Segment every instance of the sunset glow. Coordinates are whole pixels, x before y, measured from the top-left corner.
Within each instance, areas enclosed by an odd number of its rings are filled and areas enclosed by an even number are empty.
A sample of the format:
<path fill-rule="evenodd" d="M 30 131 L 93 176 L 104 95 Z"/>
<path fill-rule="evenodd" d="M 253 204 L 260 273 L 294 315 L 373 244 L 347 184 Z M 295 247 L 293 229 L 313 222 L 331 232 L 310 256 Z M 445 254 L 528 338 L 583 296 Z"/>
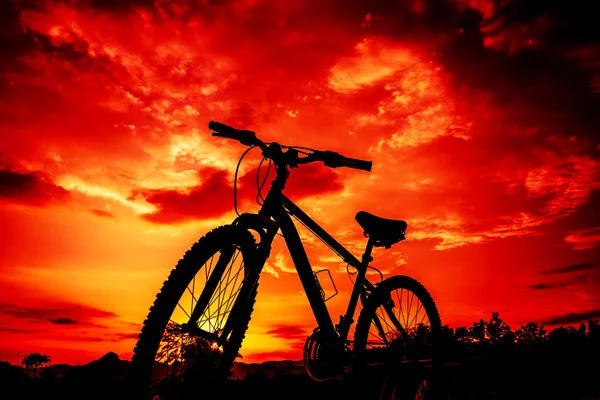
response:
<path fill-rule="evenodd" d="M 292 170 L 285 194 L 359 258 L 367 241 L 354 217 L 359 210 L 408 221 L 407 240 L 387 250 L 375 249 L 373 265 L 386 275 L 402 274 L 417 278 L 432 294 L 444 324 L 462 327 L 496 312 L 513 327 L 535 320 L 552 327 L 600 317 L 600 52 L 598 44 L 561 35 L 561 27 L 551 6 L 536 18 L 499 12 L 492 0 L 451 1 L 167 0 L 12 0 L 0 4 L 0 360 L 14 362 L 27 351 L 51 355 L 53 363 L 86 363 L 110 351 L 130 359 L 141 324 L 164 280 L 188 248 L 208 231 L 233 220 L 234 171 L 245 146 L 213 136 L 207 126 L 210 119 L 253 131 L 263 140 L 330 151 L 374 162 L 370 172 L 312 164 Z M 316 324 L 282 238 L 278 237 L 261 277 L 256 306 L 242 350 L 245 362 L 301 358 L 304 341 Z M 313 269 L 330 269 L 339 294 L 327 303 L 335 323 L 346 308 L 351 287 L 344 262 L 299 226 Z M 255 181 L 260 155 L 257 149 L 244 159 L 237 179 L 239 212 L 257 211 Z M 324 290 L 333 290 L 330 282 L 322 281 Z"/>

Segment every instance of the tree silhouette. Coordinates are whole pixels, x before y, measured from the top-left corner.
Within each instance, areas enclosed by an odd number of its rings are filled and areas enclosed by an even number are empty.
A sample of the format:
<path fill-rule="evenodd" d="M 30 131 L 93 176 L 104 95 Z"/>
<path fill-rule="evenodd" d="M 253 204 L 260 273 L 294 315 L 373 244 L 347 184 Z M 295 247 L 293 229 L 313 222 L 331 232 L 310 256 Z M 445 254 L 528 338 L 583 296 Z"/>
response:
<path fill-rule="evenodd" d="M 548 333 L 548 341 L 551 347 L 562 353 L 571 353 L 582 348 L 586 341 L 585 328 L 582 331 L 581 326 L 577 329 L 572 326 L 565 327 L 561 326 Z"/>
<path fill-rule="evenodd" d="M 600 357 L 600 325 L 598 320 L 589 320 L 587 328 L 587 342 L 589 351 L 588 354 L 593 357 Z"/>
<path fill-rule="evenodd" d="M 523 325 L 517 330 L 515 334 L 517 342 L 522 346 L 536 346 L 542 343 L 547 339 L 546 335 L 546 331 L 543 326 L 540 325 L 536 322 L 529 322 L 525 325 Z"/>
<path fill-rule="evenodd" d="M 592 357 L 600 356 L 600 322 L 596 320 L 589 320 L 587 324 L 581 323 L 578 327 L 570 326 L 561 326 L 549 332 L 538 322 L 528 322 L 515 331 L 504 321 L 500 317 L 498 312 L 492 312 L 491 318 L 486 321 L 482 319 L 473 323 L 471 327 L 458 327 L 454 329 L 446 325 L 442 326 L 440 337 L 442 349 L 446 357 L 461 358 L 475 355 L 512 350 L 519 351 L 527 351 L 532 350 L 545 352 L 550 351 L 560 354 L 577 353 L 585 352 Z M 421 340 L 414 340 L 422 345 L 423 340 L 428 340 L 427 336 L 421 335 Z"/>
<path fill-rule="evenodd" d="M 454 333 L 455 335 L 456 340 L 461 343 L 468 343 L 470 340 L 470 334 L 469 329 L 463 326 L 464 327 L 457 327 Z"/>
<path fill-rule="evenodd" d="M 447 325 L 443 325 L 441 329 L 440 338 L 440 340 L 444 348 L 449 349 L 455 347 L 457 343 L 456 342 L 456 337 L 455 330 Z"/>
<path fill-rule="evenodd" d="M 22 365 L 28 369 L 34 371 L 34 377 L 37 377 L 37 373 L 39 368 L 45 364 L 49 364 L 51 360 L 50 356 L 37 353 L 29 353 L 22 361 Z"/>
<path fill-rule="evenodd" d="M 478 322 L 474 322 L 472 327 L 469 328 L 469 342 L 474 343 L 483 343 L 486 337 L 485 332 L 486 334 L 486 322 L 482 319 Z"/>
<path fill-rule="evenodd" d="M 514 334 L 511 329 L 506 322 L 501 319 L 498 312 L 492 312 L 492 316 L 489 321 L 485 325 L 485 339 L 492 345 L 503 345 L 507 346 L 514 343 Z"/>

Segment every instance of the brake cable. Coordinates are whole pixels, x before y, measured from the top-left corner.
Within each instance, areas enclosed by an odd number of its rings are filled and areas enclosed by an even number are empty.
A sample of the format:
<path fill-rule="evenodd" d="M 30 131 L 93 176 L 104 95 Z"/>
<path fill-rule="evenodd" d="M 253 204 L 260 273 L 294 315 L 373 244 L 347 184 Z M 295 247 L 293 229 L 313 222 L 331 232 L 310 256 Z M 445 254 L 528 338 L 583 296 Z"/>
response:
<path fill-rule="evenodd" d="M 243 159 L 247 154 L 249 151 L 256 147 L 256 145 L 252 145 L 244 152 L 240 158 L 236 167 L 234 178 L 233 197 L 234 201 L 234 209 L 238 217 L 240 215 L 237 208 L 237 179 L 239 168 Z"/>

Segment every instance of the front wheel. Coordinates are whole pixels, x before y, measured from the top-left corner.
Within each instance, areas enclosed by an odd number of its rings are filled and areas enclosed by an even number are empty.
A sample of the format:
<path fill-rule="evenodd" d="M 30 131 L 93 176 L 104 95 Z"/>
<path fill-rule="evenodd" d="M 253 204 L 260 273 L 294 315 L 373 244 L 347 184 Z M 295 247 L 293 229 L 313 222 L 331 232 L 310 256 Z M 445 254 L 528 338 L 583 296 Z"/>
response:
<path fill-rule="evenodd" d="M 137 343 L 134 349 L 129 377 L 135 397 L 141 399 L 180 399 L 193 397 L 200 382 L 209 380 L 213 382 L 227 377 L 243 341 L 250 319 L 256 294 L 256 286 L 250 291 L 250 295 L 240 308 L 234 321 L 230 321 L 231 310 L 245 284 L 254 284 L 246 279 L 248 272 L 247 262 L 253 258 L 256 247 L 254 237 L 247 231 L 230 225 L 217 228 L 206 235 L 193 245 L 172 271 L 156 298 L 144 323 Z"/>
<path fill-rule="evenodd" d="M 368 298 L 359 316 L 355 333 L 353 370 L 359 376 L 367 380 L 366 388 L 369 392 L 366 397 L 376 399 L 434 399 L 439 378 L 440 360 L 441 351 L 440 346 L 441 320 L 436 306 L 430 294 L 418 281 L 406 276 L 393 276 L 381 282 Z"/>

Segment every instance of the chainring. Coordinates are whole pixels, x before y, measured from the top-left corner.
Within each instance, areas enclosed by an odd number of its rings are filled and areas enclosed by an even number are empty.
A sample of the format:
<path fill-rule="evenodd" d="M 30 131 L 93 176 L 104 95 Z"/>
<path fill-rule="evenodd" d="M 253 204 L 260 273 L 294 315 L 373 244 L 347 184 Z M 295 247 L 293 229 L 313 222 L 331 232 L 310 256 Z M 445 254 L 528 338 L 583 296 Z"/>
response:
<path fill-rule="evenodd" d="M 312 379 L 318 381 L 323 381 L 340 378 L 344 373 L 344 367 L 347 363 L 348 351 L 344 345 L 338 341 L 334 342 L 325 339 L 318 328 L 315 328 L 312 334 L 307 338 L 304 348 L 303 357 L 305 368 Z"/>

